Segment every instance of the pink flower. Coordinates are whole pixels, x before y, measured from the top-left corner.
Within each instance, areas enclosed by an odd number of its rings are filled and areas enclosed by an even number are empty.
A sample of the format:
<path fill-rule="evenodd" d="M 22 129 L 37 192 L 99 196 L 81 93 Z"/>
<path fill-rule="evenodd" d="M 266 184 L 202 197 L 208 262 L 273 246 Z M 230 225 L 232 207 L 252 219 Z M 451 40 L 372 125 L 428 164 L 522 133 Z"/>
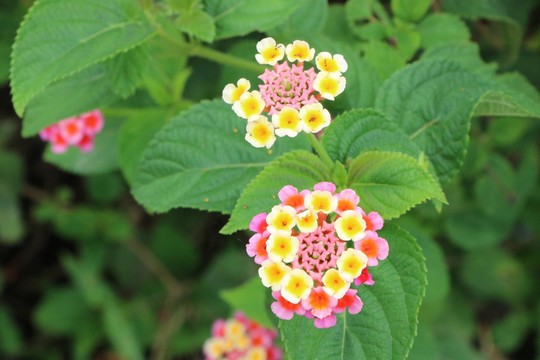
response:
<path fill-rule="evenodd" d="M 268 254 L 266 248 L 266 243 L 270 234 L 266 232 L 262 234 L 257 233 L 250 238 L 249 242 L 246 246 L 246 251 L 250 257 L 255 257 L 254 262 L 260 265 L 264 261 L 268 259 Z"/>
<path fill-rule="evenodd" d="M 389 249 L 388 244 L 385 239 L 378 236 L 376 232 L 372 231 L 366 231 L 366 236 L 358 241 L 354 243 L 355 248 L 363 252 L 368 258 L 367 266 L 375 266 L 378 264 L 378 260 L 384 260 L 388 255 Z"/>
<path fill-rule="evenodd" d="M 267 225 L 266 221 L 267 213 L 264 212 L 257 215 L 253 217 L 249 225 L 249 229 L 254 232 L 261 234 L 266 230 Z"/>
<path fill-rule="evenodd" d="M 369 268 L 365 267 L 359 277 L 356 278 L 354 282 L 355 285 L 358 286 L 362 284 L 369 285 L 374 285 L 374 279 L 373 281 L 372 276 L 369 272 L 368 274 L 368 269 Z"/>
<path fill-rule="evenodd" d="M 102 114 L 100 110 L 95 110 L 90 112 L 80 115 L 80 118 L 83 124 L 85 133 L 89 135 L 94 135 L 98 133 L 103 129 L 104 123 L 104 119 Z"/>
<path fill-rule="evenodd" d="M 379 213 L 375 212 L 371 212 L 366 215 L 363 211 L 363 216 L 364 220 L 366 223 L 366 230 L 375 231 L 380 230 L 383 226 L 384 221 L 383 220 Z"/>
<path fill-rule="evenodd" d="M 327 191 L 331 193 L 332 194 L 334 194 L 336 190 L 336 185 L 330 182 L 320 182 L 314 186 L 314 190 L 319 191 Z"/>
<path fill-rule="evenodd" d="M 341 215 L 344 211 L 351 210 L 355 210 L 360 200 L 358 196 L 354 190 L 349 189 L 345 189 L 338 194 L 338 206 L 336 212 Z"/>
<path fill-rule="evenodd" d="M 271 310 L 277 317 L 281 319 L 288 320 L 292 319 L 294 313 L 300 315 L 304 315 L 306 311 L 302 306 L 300 302 L 296 304 L 292 303 L 288 301 L 282 296 L 280 291 L 272 291 L 272 297 L 278 301 L 271 303 Z"/>
<path fill-rule="evenodd" d="M 353 289 L 349 289 L 346 293 L 342 298 L 338 300 L 336 307 L 334 309 L 334 313 L 339 313 L 344 312 L 348 308 L 349 314 L 355 314 L 359 313 L 362 309 L 363 303 L 360 298 L 356 295 L 358 290 Z"/>
<path fill-rule="evenodd" d="M 290 185 L 286 185 L 279 191 L 278 196 L 281 201 L 283 205 L 287 205 L 293 207 L 297 212 L 305 209 L 304 203 L 305 195 L 311 192 L 307 190 L 304 190 L 298 194 L 298 190 L 294 187 Z"/>
<path fill-rule="evenodd" d="M 316 318 L 314 319 L 314 323 L 315 327 L 320 328 L 318 329 L 328 328 L 332 327 L 336 325 L 336 318 L 334 314 L 333 313 L 329 315 L 322 319 Z"/>
<path fill-rule="evenodd" d="M 83 138 L 84 134 L 83 126 L 82 122 L 80 122 L 78 118 L 74 117 L 68 118 L 63 120 L 58 123 L 58 129 L 63 138 L 66 140 L 69 145 L 75 145 Z"/>
<path fill-rule="evenodd" d="M 311 294 L 306 300 L 302 300 L 302 306 L 307 310 L 311 310 L 312 315 L 317 318 L 322 319 L 328 316 L 332 313 L 333 309 L 337 304 L 338 300 L 332 296 L 328 295 L 321 286 L 316 288 L 313 288 Z"/>

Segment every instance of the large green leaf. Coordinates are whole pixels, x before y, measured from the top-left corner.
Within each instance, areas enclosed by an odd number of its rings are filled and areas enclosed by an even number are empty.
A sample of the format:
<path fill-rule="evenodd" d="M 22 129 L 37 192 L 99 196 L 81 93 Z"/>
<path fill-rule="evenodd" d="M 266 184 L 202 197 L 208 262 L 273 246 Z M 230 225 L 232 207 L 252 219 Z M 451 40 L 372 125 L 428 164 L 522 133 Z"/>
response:
<path fill-rule="evenodd" d="M 125 122 L 120 131 L 118 141 L 118 162 L 123 173 L 128 182 L 132 184 L 135 178 L 137 166 L 142 156 L 144 151 L 155 134 L 164 126 L 167 117 L 165 109 L 157 108 L 155 109 L 141 110 L 137 112 L 137 115 L 132 117 Z"/>
<path fill-rule="evenodd" d="M 375 42 L 370 42 L 361 47 L 364 54 L 364 58 L 375 70 L 380 79 L 384 81 L 393 73 L 397 70 L 405 66 L 406 60 L 397 49 L 382 41 Z"/>
<path fill-rule="evenodd" d="M 82 70 L 96 62 L 102 61 L 120 52 L 131 48 L 144 41 L 153 33 L 153 29 L 142 17 L 142 12 L 137 3 L 130 0 L 50 0 L 48 1 L 37 1 L 30 10 L 18 31 L 12 54 L 11 83 L 14 107 L 17 113 L 22 116 L 29 101 L 53 82 Z"/>
<path fill-rule="evenodd" d="M 253 148 L 244 138 L 245 132 L 246 120 L 237 117 L 230 107 L 221 100 L 205 102 L 194 106 L 179 115 L 158 132 L 145 151 L 136 175 L 133 193 L 136 199 L 151 211 L 163 212 L 176 207 L 190 207 L 227 213 L 231 213 L 235 202 L 246 185 L 270 162 L 283 153 L 296 148 L 309 149 L 309 144 L 303 136 L 292 139 L 279 138 L 271 150 Z"/>
<path fill-rule="evenodd" d="M 391 0 L 391 8 L 395 15 L 400 18 L 409 21 L 417 21 L 423 17 L 428 10 L 431 5 L 432 0 Z"/>
<path fill-rule="evenodd" d="M 493 90 L 489 91 L 481 97 L 474 111 L 474 116 L 515 116 L 540 118 L 540 95 L 536 89 L 519 73 L 507 73 L 496 77 L 496 85 Z"/>
<path fill-rule="evenodd" d="M 381 82 L 373 68 L 374 67 L 365 60 L 360 58 L 358 52 L 356 51 L 347 44 L 320 35 L 318 36 L 306 36 L 306 40 L 308 40 L 311 46 L 315 48 L 317 52 L 327 51 L 333 54 L 339 54 L 343 55 L 348 64 L 348 70 L 343 75 L 347 81 L 346 87 L 343 93 L 336 98 L 336 105 L 347 110 L 358 108 L 372 107 L 375 102 L 375 98 Z"/>
<path fill-rule="evenodd" d="M 401 215 L 414 206 L 426 200 L 434 198 L 446 203 L 446 199 L 439 185 L 429 172 L 413 158 L 401 153 L 372 151 L 363 153 L 351 162 L 349 173 L 349 186 L 356 191 L 360 198 L 360 205 L 366 212 L 373 211 L 379 212 L 382 217 L 387 219 L 397 217 Z"/>
<path fill-rule="evenodd" d="M 422 54 L 421 59 L 426 59 L 437 58 L 451 60 L 456 62 L 463 66 L 465 69 L 485 75 L 491 76 L 495 73 L 497 66 L 495 63 L 486 64 L 481 58 L 478 44 L 470 42 L 454 42 L 450 43 L 445 43 L 431 47 Z"/>
<path fill-rule="evenodd" d="M 468 41 L 470 37 L 469 31 L 466 25 L 458 16 L 446 13 L 433 13 L 428 16 L 419 24 L 417 29 L 421 36 L 421 43 L 423 48 L 427 49 L 435 46 L 449 43 L 462 42 Z"/>
<path fill-rule="evenodd" d="M 310 33 L 320 33 L 325 24 L 328 13 L 328 2 L 325 0 L 303 0 L 298 2 L 302 4 L 290 15 L 284 23 L 266 32 L 271 36 L 276 37 L 281 37 L 293 34 L 301 33 L 305 34 Z"/>
<path fill-rule="evenodd" d="M 85 69 L 80 72 L 53 83 L 29 101 L 28 106 L 23 119 L 23 136 L 27 137 L 35 135 L 41 130 L 50 125 L 68 117 L 75 116 L 110 104 L 119 99 L 119 97 L 112 89 L 109 79 L 110 74 L 107 70 L 105 63 L 99 63 Z"/>
<path fill-rule="evenodd" d="M 490 81 L 464 69 L 457 63 L 439 59 L 431 59 L 417 62 L 395 73 L 380 89 L 376 101 L 376 107 L 384 112 L 392 121 L 396 122 L 427 155 L 433 164 L 441 182 L 447 182 L 456 174 L 463 161 L 466 150 L 471 113 L 477 101 L 490 87 Z"/>
<path fill-rule="evenodd" d="M 9 152 L 0 151 L 0 243 L 11 243 L 18 242 L 24 234 L 24 226 L 19 202 L 18 195 L 22 180 L 23 172 L 23 163 L 21 158 L 16 154 Z"/>
<path fill-rule="evenodd" d="M 406 358 L 416 334 L 418 312 L 426 285 L 426 272 L 423 255 L 415 240 L 406 232 L 391 224 L 386 224 L 379 234 L 388 240 L 390 250 L 388 258 L 372 269 L 375 286 L 360 286 L 359 295 L 364 304 L 361 312 L 355 316 L 346 312 L 337 316 L 337 325 L 327 329 L 318 329 L 314 327 L 313 320 L 297 316 L 288 321 L 280 321 L 281 332 L 289 359 L 293 360 L 330 359 L 356 360 L 373 359 L 381 360 Z"/>
<path fill-rule="evenodd" d="M 354 110 L 343 114 L 337 117 L 325 131 L 322 138 L 322 142 L 332 159 L 339 161 L 345 165 L 347 159 L 352 159 L 358 156 L 362 151 L 377 150 L 392 151 L 401 152 L 416 157 L 420 154 L 420 150 L 398 126 L 393 122 L 389 120 L 379 111 L 370 109 L 366 110 Z"/>
<path fill-rule="evenodd" d="M 214 17 L 216 28 L 216 39 L 220 39 L 243 35 L 256 30 L 261 32 L 272 28 L 284 22 L 287 18 L 302 2 L 292 2 L 288 0 L 275 0 L 271 1 L 263 0 L 205 0 L 206 6 L 205 10 Z"/>
<path fill-rule="evenodd" d="M 95 136 L 94 143 L 94 148 L 91 152 L 84 153 L 72 145 L 64 154 L 56 154 L 51 151 L 49 146 L 44 155 L 44 159 L 64 170 L 78 174 L 85 175 L 90 175 L 99 174 L 114 170 L 118 167 L 118 163 L 116 151 L 117 146 L 118 134 L 123 123 L 123 121 L 116 118 L 108 118 L 105 115 L 105 125 L 102 131 Z"/>
<path fill-rule="evenodd" d="M 279 200 L 277 196 L 280 189 L 286 185 L 291 185 L 297 187 L 298 191 L 305 189 L 311 190 L 315 184 L 324 181 L 331 181 L 331 170 L 316 156 L 308 152 L 299 150 L 284 155 L 271 163 L 245 188 L 236 205 L 229 221 L 221 231 L 222 233 L 229 234 L 241 229 L 247 229 L 252 217 L 262 212 L 269 212 L 273 206 L 278 204 Z"/>

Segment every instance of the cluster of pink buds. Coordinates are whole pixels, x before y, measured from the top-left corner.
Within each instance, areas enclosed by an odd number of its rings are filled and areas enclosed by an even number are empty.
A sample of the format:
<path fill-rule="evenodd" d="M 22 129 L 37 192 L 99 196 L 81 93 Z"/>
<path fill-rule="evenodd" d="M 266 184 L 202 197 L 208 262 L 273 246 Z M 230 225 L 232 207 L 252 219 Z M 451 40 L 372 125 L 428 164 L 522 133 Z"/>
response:
<path fill-rule="evenodd" d="M 203 346 L 203 350 L 206 360 L 278 360 L 282 359 L 282 352 L 280 348 L 275 346 L 274 343 L 277 335 L 276 331 L 265 328 L 258 323 L 249 319 L 242 312 L 237 312 L 232 319 L 225 320 L 221 319 L 216 320 L 212 327 L 212 337 L 205 342 Z"/>
<path fill-rule="evenodd" d="M 86 152 L 91 151 L 94 146 L 94 138 L 102 129 L 104 125 L 104 119 L 100 110 L 96 110 L 74 117 L 67 118 L 47 127 L 40 132 L 41 139 L 45 141 L 50 141 L 51 145 L 51 151 L 58 154 L 66 152 L 69 146 L 77 146 L 81 151 Z"/>
<path fill-rule="evenodd" d="M 263 285 L 272 289 L 272 295 L 276 301 L 270 306 L 275 315 L 282 319 L 289 320 L 293 317 L 294 313 L 314 319 L 315 326 L 319 328 L 333 327 L 336 323 L 335 314 L 348 310 L 352 315 L 361 311 L 363 304 L 352 285 L 373 285 L 374 281 L 366 266 L 378 266 L 378 261 L 386 259 L 389 249 L 386 240 L 378 236 L 377 231 L 383 227 L 383 220 L 377 212 L 365 213 L 358 205 L 360 200 L 355 191 L 348 188 L 336 194 L 336 186 L 329 182 L 323 182 L 314 186 L 314 191 L 304 190 L 300 192 L 294 187 L 289 185 L 282 188 L 278 194 L 281 204 L 274 206 L 269 214 L 265 213 L 258 214 L 252 219 L 249 229 L 257 233 L 250 238 L 246 247 L 248 255 L 254 258 L 255 262 L 260 265 L 259 272 Z"/>
<path fill-rule="evenodd" d="M 249 91 L 251 84 L 247 79 L 242 78 L 235 84 L 228 84 L 223 91 L 223 100 L 227 103 L 232 104 L 232 108 L 239 117 L 247 119 L 246 140 L 256 147 L 263 147 L 270 148 L 276 140 L 275 135 L 293 137 L 302 131 L 309 133 L 317 133 L 329 125 L 331 118 L 329 111 L 324 109 L 320 101 L 324 99 L 332 100 L 342 92 L 346 85 L 346 80 L 341 74 L 346 71 L 348 66 L 343 56 L 338 54 L 334 55 L 327 52 L 320 52 L 315 58 L 315 49 L 310 48 L 308 42 L 297 40 L 286 46 L 277 43 L 274 39 L 269 37 L 258 42 L 256 47 L 259 53 L 255 56 L 258 63 L 273 66 L 273 70 L 266 69 L 259 77 L 264 83 L 259 86 L 259 90 Z M 314 56 L 318 74 L 313 67 L 304 70 L 304 62 L 312 61 Z M 271 118 L 270 122 L 266 116 L 261 114 L 266 111 Z M 286 55 L 289 62 L 285 61 L 279 63 Z"/>

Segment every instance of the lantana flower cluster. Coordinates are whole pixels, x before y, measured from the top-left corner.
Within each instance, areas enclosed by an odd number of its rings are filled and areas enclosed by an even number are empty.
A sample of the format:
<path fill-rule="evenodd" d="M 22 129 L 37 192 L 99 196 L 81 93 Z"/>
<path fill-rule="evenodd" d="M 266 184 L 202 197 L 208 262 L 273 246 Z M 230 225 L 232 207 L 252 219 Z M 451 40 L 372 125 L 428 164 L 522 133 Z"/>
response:
<path fill-rule="evenodd" d="M 86 152 L 93 150 L 94 146 L 94 137 L 103 129 L 104 123 L 104 119 L 100 110 L 94 110 L 75 117 L 67 118 L 47 127 L 40 132 L 40 136 L 42 140 L 51 142 L 51 151 L 58 154 L 66 152 L 69 146 L 77 146 L 81 151 Z"/>
<path fill-rule="evenodd" d="M 213 323 L 211 334 L 211 338 L 206 340 L 203 346 L 203 350 L 206 360 L 282 360 L 282 350 L 274 344 L 277 334 L 275 330 L 268 329 L 256 322 L 248 318 L 241 312 L 237 312 L 232 319 L 225 320 L 220 318 Z"/>
<path fill-rule="evenodd" d="M 341 74 L 347 70 L 347 63 L 342 55 L 321 52 L 315 57 L 315 49 L 311 48 L 307 42 L 299 40 L 285 46 L 268 37 L 258 42 L 256 46 L 258 52 L 255 56 L 258 63 L 273 66 L 272 70 L 267 69 L 258 77 L 263 81 L 258 90 L 249 91 L 252 85 L 249 80 L 242 78 L 235 84 L 227 84 L 223 91 L 223 100 L 227 103 L 232 104 L 232 108 L 239 117 L 247 119 L 246 140 L 255 147 L 263 147 L 270 148 L 276 140 L 276 135 L 294 137 L 300 132 L 317 133 L 330 124 L 331 118 L 329 111 L 319 102 L 323 99 L 333 100 L 345 89 L 346 80 Z M 314 60 L 318 73 L 313 66 L 305 70 L 304 63 Z M 286 56 L 288 61 L 280 62 Z"/>
<path fill-rule="evenodd" d="M 264 286 L 271 288 L 273 297 L 276 301 L 270 305 L 274 314 L 281 319 L 290 320 L 294 314 L 314 319 L 314 325 L 319 328 L 333 327 L 336 323 L 335 314 L 347 311 L 352 314 L 360 313 L 363 303 L 352 285 L 373 285 L 374 281 L 368 269 L 387 257 L 389 249 L 387 241 L 377 235 L 377 231 L 383 227 L 383 220 L 377 212 L 366 213 L 358 206 L 360 199 L 354 190 L 346 189 L 336 194 L 336 186 L 328 181 L 316 184 L 313 191 L 307 190 L 298 191 L 295 187 L 288 185 L 282 188 L 278 194 L 281 204 L 274 206 L 269 214 L 263 213 L 254 216 L 248 228 L 256 233 L 251 237 L 246 247 L 248 255 L 254 258 L 255 263 L 261 265 L 258 272 Z"/>

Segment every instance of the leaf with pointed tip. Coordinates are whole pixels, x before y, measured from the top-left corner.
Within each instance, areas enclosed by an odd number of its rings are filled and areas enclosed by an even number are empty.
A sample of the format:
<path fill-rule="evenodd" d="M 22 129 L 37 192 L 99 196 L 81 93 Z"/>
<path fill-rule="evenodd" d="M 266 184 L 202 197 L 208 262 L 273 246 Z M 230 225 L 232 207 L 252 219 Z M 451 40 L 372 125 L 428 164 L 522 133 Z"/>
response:
<path fill-rule="evenodd" d="M 331 181 L 331 170 L 315 155 L 306 151 L 300 150 L 285 154 L 271 163 L 245 188 L 237 202 L 233 212 L 229 221 L 221 231 L 223 234 L 230 234 L 238 230 L 247 229 L 252 217 L 263 212 L 269 212 L 273 206 L 278 204 L 279 200 L 277 196 L 280 189 L 286 185 L 291 185 L 296 187 L 300 191 L 306 189 L 312 189 L 315 184 L 324 181 Z"/>
<path fill-rule="evenodd" d="M 419 61 L 399 71 L 390 77 L 379 90 L 376 101 L 376 108 L 380 109 L 406 133 L 430 159 L 441 182 L 448 182 L 458 171 L 463 161 L 466 151 L 471 114 L 479 98 L 492 87 L 493 81 L 466 70 L 457 63 L 440 59 L 431 59 Z"/>
<path fill-rule="evenodd" d="M 328 152 L 331 158 L 345 164 L 348 159 L 353 159 L 359 155 L 362 151 L 377 150 L 401 152 L 416 157 L 420 154 L 420 150 L 398 126 L 393 122 L 389 120 L 379 111 L 371 109 L 362 109 L 344 113 L 337 117 L 324 132 L 322 139 L 322 143 Z"/>
<path fill-rule="evenodd" d="M 377 359 L 405 359 L 412 345 L 416 332 L 419 307 L 426 288 L 426 269 L 421 250 L 414 239 L 405 231 L 392 224 L 386 224 L 378 234 L 387 239 L 390 248 L 388 257 L 370 270 L 375 281 L 373 286 L 362 285 L 359 289 L 359 295 L 364 304 L 361 313 L 353 315 L 346 312 L 337 315 L 337 324 L 333 327 L 325 329 L 314 328 L 313 320 L 298 316 L 288 321 L 280 320 L 280 328 L 287 354 L 291 360 L 331 359 L 358 360 Z"/>
<path fill-rule="evenodd" d="M 366 212 L 375 211 L 379 212 L 382 217 L 386 219 L 398 217 L 414 206 L 428 199 L 436 199 L 446 203 L 446 199 L 439 185 L 429 172 L 413 158 L 401 153 L 373 151 L 363 153 L 351 162 L 349 173 L 349 186 L 356 191 L 360 198 L 360 205 Z"/>
<path fill-rule="evenodd" d="M 242 190 L 266 165 L 283 153 L 295 149 L 309 149 L 309 144 L 305 137 L 287 138 L 279 138 L 271 150 L 254 148 L 244 139 L 246 120 L 235 115 L 229 105 L 220 100 L 206 101 L 191 107 L 174 118 L 156 134 L 144 152 L 135 176 L 133 191 L 135 198 L 151 211 L 164 212 L 176 207 L 189 207 L 226 213 L 230 213 Z"/>
<path fill-rule="evenodd" d="M 130 0 L 50 0 L 46 1 L 36 1 L 25 17 L 18 31 L 12 54 L 11 81 L 14 107 L 18 115 L 22 116 L 29 101 L 53 82 L 78 72 L 93 64 L 104 60 L 129 49 L 147 40 L 154 32 L 153 27 L 144 20 L 144 16 L 138 4 Z"/>

